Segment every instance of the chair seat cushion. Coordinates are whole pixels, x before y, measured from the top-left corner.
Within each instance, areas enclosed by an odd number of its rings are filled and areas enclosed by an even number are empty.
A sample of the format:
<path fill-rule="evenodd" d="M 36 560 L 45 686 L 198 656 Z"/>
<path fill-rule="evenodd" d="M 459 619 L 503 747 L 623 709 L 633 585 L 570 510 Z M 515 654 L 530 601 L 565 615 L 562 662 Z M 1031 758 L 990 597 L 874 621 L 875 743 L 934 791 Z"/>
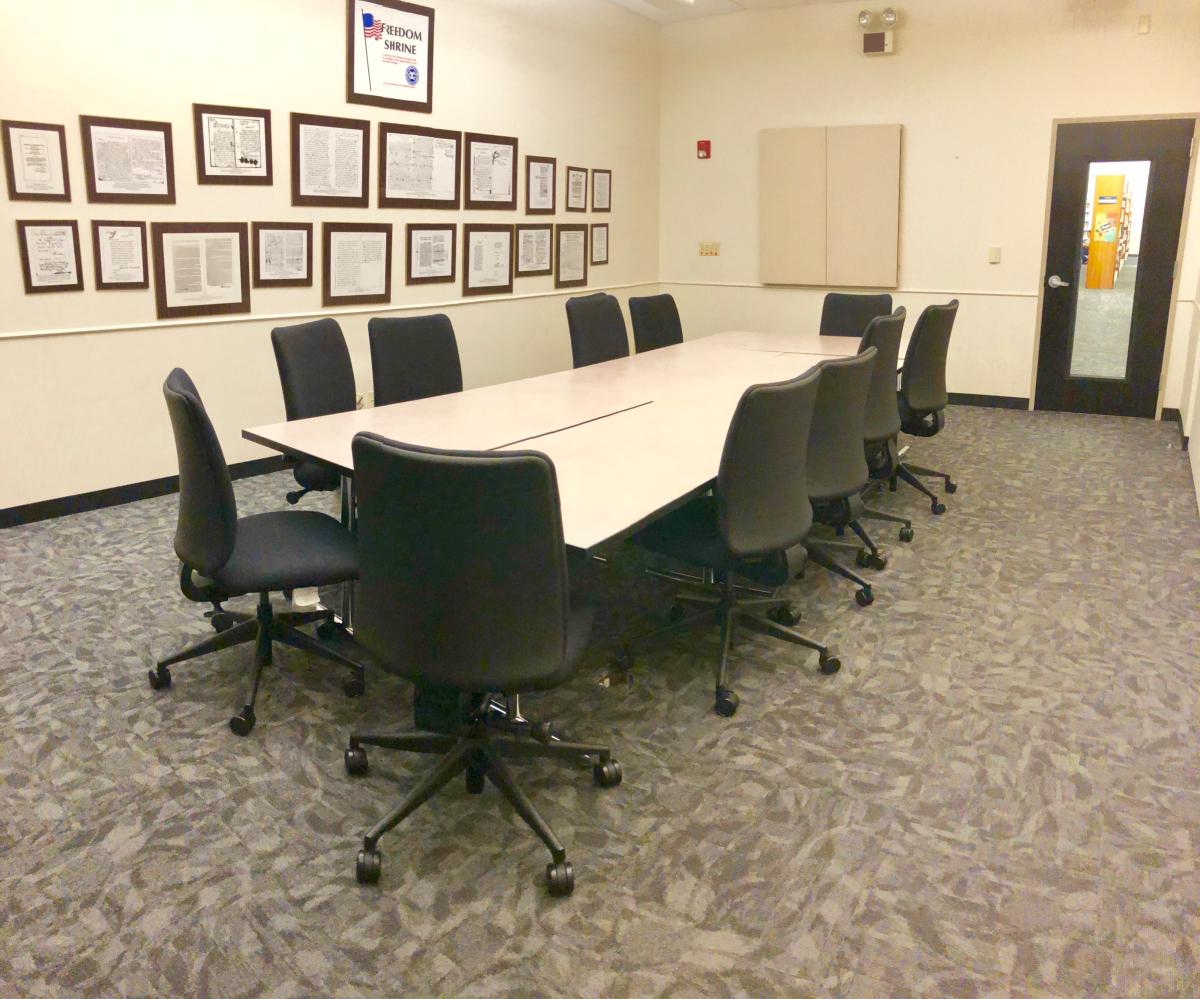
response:
<path fill-rule="evenodd" d="M 339 471 L 326 465 L 303 460 L 294 466 L 293 473 L 296 482 L 303 488 L 315 491 L 331 491 L 340 488 L 341 476 Z"/>
<path fill-rule="evenodd" d="M 238 519 L 234 550 L 227 563 L 214 576 L 214 581 L 224 590 L 232 594 L 255 593 L 333 584 L 357 577 L 357 558 L 354 539 L 333 517 L 314 511 L 279 511 Z"/>

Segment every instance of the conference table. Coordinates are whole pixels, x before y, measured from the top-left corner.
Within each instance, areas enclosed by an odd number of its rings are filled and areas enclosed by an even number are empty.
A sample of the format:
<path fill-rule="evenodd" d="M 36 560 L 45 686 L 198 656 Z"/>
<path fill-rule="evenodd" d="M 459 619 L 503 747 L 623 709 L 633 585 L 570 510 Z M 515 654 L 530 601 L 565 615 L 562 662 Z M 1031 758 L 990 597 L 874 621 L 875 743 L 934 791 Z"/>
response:
<path fill-rule="evenodd" d="M 352 439 L 365 430 L 402 442 L 440 448 L 494 451 L 532 449 L 546 454 L 554 463 L 560 493 L 564 536 L 567 546 L 589 554 L 628 535 L 710 487 L 716 476 L 729 423 L 742 393 L 751 385 L 795 378 L 831 357 L 854 355 L 860 342 L 856 338 L 730 331 L 606 362 L 420 400 L 245 429 L 242 437 L 277 451 L 339 469 L 344 478 L 343 500 L 352 505 Z"/>

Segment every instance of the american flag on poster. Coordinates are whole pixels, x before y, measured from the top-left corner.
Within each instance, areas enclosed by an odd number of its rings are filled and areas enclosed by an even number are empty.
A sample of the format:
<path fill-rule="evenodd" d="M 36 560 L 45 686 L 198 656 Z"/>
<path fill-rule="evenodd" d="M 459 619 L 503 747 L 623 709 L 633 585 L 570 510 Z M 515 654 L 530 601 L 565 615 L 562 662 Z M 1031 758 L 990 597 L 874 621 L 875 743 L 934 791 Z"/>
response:
<path fill-rule="evenodd" d="M 384 24 L 381 20 L 377 20 L 372 13 L 362 12 L 363 31 L 364 37 L 379 40 L 382 36 Z"/>

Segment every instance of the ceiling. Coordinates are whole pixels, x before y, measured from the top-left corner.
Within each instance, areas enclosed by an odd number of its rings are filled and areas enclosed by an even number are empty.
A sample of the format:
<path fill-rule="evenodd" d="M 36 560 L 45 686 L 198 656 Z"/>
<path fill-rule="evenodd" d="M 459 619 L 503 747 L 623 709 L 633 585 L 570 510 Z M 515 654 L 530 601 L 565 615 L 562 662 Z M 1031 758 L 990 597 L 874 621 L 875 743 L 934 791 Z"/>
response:
<path fill-rule="evenodd" d="M 668 22 L 707 17 L 747 10 L 797 6 L 819 3 L 836 3 L 844 0 L 694 0 L 693 4 L 681 0 L 612 0 L 623 7 L 657 22 Z"/>

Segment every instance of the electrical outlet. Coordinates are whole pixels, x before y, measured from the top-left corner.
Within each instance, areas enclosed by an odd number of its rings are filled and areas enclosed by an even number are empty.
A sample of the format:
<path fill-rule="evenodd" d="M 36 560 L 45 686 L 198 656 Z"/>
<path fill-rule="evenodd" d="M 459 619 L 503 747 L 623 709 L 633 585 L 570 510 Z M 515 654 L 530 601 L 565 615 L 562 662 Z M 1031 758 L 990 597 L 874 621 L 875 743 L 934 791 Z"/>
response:
<path fill-rule="evenodd" d="M 699 255 L 703 257 L 716 257 L 720 255 L 720 242 L 699 242 Z"/>

